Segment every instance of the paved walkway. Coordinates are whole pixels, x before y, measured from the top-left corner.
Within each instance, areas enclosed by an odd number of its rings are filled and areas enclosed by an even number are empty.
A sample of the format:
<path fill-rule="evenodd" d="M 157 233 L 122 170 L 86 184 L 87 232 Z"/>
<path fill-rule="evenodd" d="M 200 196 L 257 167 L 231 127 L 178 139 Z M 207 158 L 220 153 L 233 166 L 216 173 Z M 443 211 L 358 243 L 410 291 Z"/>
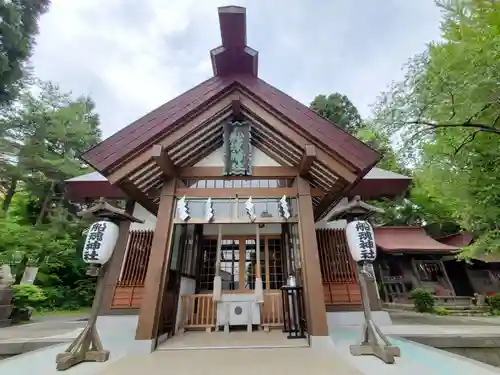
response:
<path fill-rule="evenodd" d="M 347 362 L 342 357 L 331 351 L 317 350 L 310 348 L 283 348 L 279 349 L 258 349 L 220 350 L 176 351 L 169 351 L 155 352 L 149 355 L 131 356 L 120 359 L 98 375 L 120 375 L 157 374 L 166 373 L 180 375 L 242 375 L 273 374 L 302 375 L 306 374 L 315 375 L 363 375 L 363 373 Z"/>
<path fill-rule="evenodd" d="M 9 327 L 0 329 L 0 355 L 4 360 L 6 356 L 16 355 L 47 347 L 48 346 L 70 341 L 80 333 L 86 322 L 47 322 L 35 323 Z"/>
<path fill-rule="evenodd" d="M 421 319 L 428 324 L 398 324 L 411 317 L 405 315 L 395 319 L 395 325 L 381 327 L 383 331 L 392 336 L 391 340 L 402 349 L 402 357 L 397 359 L 395 365 L 386 365 L 372 357 L 352 357 L 349 352 L 349 346 L 359 340 L 359 327 L 348 327 L 344 330 L 334 327 L 332 339 L 336 346 L 328 349 L 300 348 L 218 350 L 163 351 L 140 355 L 130 355 L 139 352 L 131 346 L 138 342 L 127 343 L 127 338 L 134 335 L 136 322 L 132 321 L 125 324 L 116 317 L 103 323 L 99 328 L 106 348 L 113 348 L 110 360 L 104 364 L 88 363 L 79 365 L 65 372 L 69 375 L 134 375 L 145 373 L 162 373 L 166 371 L 181 375 L 187 375 L 237 373 L 242 375 L 273 372 L 294 374 L 305 373 L 313 375 L 332 374 L 381 375 L 423 375 L 460 375 L 464 374 L 486 375 L 499 374 L 500 370 L 459 356 L 397 338 L 426 335 L 443 337 L 472 336 L 492 336 L 500 337 L 500 325 L 496 325 L 496 318 L 482 320 L 469 318 L 447 319 L 445 324 L 436 324 L 441 317 L 425 316 Z M 0 329 L 0 342 L 19 341 L 33 342 L 52 339 L 56 343 L 76 337 L 86 322 L 66 322 L 58 320 Z M 65 343 L 0 361 L 0 373 L 25 374 L 35 367 L 40 375 L 57 375 L 54 360 L 56 354 L 64 350 L 69 343 Z"/>
<path fill-rule="evenodd" d="M 349 354 L 349 346 L 360 339 L 360 328 L 345 327 L 342 329 L 338 328 L 332 335 L 335 346 L 335 351 L 365 375 L 472 375 L 500 375 L 500 369 L 471 359 L 410 341 L 389 337 L 390 342 L 394 345 L 400 347 L 401 357 L 397 358 L 395 364 L 387 365 L 372 356 L 355 357 Z M 445 329 L 444 327 L 430 326 L 388 326 L 380 328 L 387 334 L 394 332 L 400 333 L 411 330 L 415 333 L 419 330 L 429 333 L 431 329 Z M 478 330 L 483 331 L 484 326 L 477 327 Z M 475 331 L 471 327 L 468 332 Z"/>
<path fill-rule="evenodd" d="M 19 339 L 37 339 L 65 335 L 85 326 L 85 322 L 73 321 L 50 320 L 50 321 L 31 323 L 2 328 L 0 328 L 0 341 Z"/>

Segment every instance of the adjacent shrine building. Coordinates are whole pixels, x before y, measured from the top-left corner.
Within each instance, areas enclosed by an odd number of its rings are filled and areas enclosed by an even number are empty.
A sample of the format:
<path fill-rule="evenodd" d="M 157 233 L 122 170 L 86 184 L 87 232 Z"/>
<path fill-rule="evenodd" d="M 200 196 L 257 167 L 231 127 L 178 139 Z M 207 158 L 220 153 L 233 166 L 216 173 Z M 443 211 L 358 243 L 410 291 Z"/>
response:
<path fill-rule="evenodd" d="M 371 148 L 260 78 L 258 74 L 258 52 L 247 45 L 245 8 L 229 6 L 219 8 L 222 45 L 210 51 L 213 70 L 213 77 L 142 117 L 85 153 L 81 158 L 98 172 L 68 180 L 68 194 L 73 200 L 105 198 L 127 201 L 127 210 L 144 220 L 146 224 L 123 224 L 110 268 L 102 314 L 123 313 L 138 316 L 136 335 L 137 340 L 154 340 L 163 335 L 171 336 L 188 329 L 218 329 L 221 320 L 229 320 L 230 325 L 246 325 L 250 316 L 252 325 L 268 330 L 283 326 L 281 288 L 291 274 L 303 288 L 307 331 L 310 336 L 328 336 L 327 311 L 335 308 L 360 309 L 359 291 L 342 234 L 317 235 L 316 227 L 343 198 L 356 195 L 387 196 L 399 194 L 409 185 L 410 179 L 373 168 L 381 156 Z M 335 262 L 340 265 L 335 273 L 328 271 Z"/>

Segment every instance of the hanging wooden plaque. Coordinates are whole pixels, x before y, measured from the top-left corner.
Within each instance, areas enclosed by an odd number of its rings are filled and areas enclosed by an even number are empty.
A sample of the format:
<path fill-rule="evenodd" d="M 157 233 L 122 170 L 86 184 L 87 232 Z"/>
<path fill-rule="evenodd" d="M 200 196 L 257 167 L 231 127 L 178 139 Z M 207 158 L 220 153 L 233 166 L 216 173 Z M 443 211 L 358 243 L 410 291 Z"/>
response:
<path fill-rule="evenodd" d="M 223 175 L 252 175 L 251 166 L 251 126 L 249 122 L 245 121 L 232 121 L 225 124 L 224 129 L 224 160 Z"/>

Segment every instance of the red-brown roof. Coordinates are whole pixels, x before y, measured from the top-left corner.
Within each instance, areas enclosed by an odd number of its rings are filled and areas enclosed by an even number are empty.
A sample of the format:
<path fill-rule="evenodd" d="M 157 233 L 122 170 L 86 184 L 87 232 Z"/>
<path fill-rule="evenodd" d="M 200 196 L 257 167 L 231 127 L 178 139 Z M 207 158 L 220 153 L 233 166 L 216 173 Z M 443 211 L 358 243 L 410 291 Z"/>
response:
<path fill-rule="evenodd" d="M 119 131 L 83 154 L 82 157 L 86 162 L 99 171 L 104 171 L 121 159 L 132 153 L 138 148 L 154 139 L 159 138 L 169 130 L 171 131 L 177 128 L 176 126 L 185 119 L 198 113 L 203 106 L 209 103 L 229 87 L 233 80 L 226 77 L 214 76 L 149 113 Z"/>
<path fill-rule="evenodd" d="M 364 200 L 378 199 L 382 197 L 391 198 L 402 196 L 409 187 L 412 181 L 412 177 L 405 176 L 400 174 L 374 167 L 364 177 L 364 178 L 357 183 L 348 194 L 349 199 L 359 195 Z"/>
<path fill-rule="evenodd" d="M 421 227 L 412 227 L 407 226 L 403 227 L 380 227 L 374 229 L 375 241 L 378 248 L 384 252 L 389 253 L 434 253 L 439 254 L 456 252 L 460 250 L 460 247 L 446 245 L 435 240 L 426 234 L 425 230 Z"/>
<path fill-rule="evenodd" d="M 202 111 L 209 104 L 214 102 L 231 90 L 239 88 L 256 97 L 309 134 L 328 151 L 342 156 L 353 165 L 358 175 L 362 176 L 380 159 L 380 155 L 368 146 L 297 101 L 257 77 L 257 53 L 246 45 L 246 29 L 245 8 L 231 6 L 219 8 L 222 41 L 223 45 L 215 49 L 211 53 L 215 76 L 158 108 L 110 137 L 82 155 L 82 158 L 97 170 L 107 175 L 109 169 L 124 161 L 142 148 L 151 144 L 160 138 L 174 131 L 186 120 Z M 243 60 L 249 62 L 242 65 Z"/>
<path fill-rule="evenodd" d="M 465 232 L 460 232 L 454 234 L 439 238 L 435 239 L 438 241 L 442 243 L 450 246 L 461 247 L 467 246 L 471 244 L 473 240 L 473 236 L 471 233 Z"/>

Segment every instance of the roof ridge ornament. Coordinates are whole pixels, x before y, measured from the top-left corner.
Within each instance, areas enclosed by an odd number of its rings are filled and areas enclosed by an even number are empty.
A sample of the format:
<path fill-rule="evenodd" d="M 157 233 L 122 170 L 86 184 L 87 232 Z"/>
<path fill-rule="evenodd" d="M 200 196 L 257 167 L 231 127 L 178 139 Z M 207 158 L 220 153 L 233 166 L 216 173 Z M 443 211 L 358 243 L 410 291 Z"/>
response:
<path fill-rule="evenodd" d="M 222 45 L 211 50 L 210 53 L 212 64 L 213 72 L 215 76 L 220 76 L 234 74 L 247 74 L 258 77 L 258 52 L 247 45 L 246 36 L 246 8 L 239 6 L 230 5 L 232 6 L 223 6 L 218 8 Z"/>

